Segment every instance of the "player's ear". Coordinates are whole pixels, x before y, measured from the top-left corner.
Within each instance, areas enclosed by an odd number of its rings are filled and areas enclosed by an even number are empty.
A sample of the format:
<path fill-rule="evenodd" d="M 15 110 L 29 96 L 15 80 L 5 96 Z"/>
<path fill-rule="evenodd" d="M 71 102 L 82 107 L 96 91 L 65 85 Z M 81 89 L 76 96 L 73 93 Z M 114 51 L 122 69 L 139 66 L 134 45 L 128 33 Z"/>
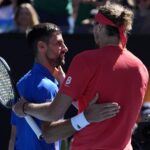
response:
<path fill-rule="evenodd" d="M 44 51 L 48 48 L 47 47 L 46 43 L 42 41 L 38 41 L 37 43 L 37 47 L 40 52 L 46 52 Z"/>

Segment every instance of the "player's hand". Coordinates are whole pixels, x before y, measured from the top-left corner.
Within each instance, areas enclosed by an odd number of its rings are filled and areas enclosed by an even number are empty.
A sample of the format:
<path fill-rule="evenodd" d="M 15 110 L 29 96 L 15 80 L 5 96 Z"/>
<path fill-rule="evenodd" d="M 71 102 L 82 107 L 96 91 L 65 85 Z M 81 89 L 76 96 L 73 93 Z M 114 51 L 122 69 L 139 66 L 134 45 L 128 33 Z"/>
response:
<path fill-rule="evenodd" d="M 55 67 L 54 73 L 53 71 L 53 76 L 57 79 L 60 84 L 61 85 L 64 80 L 66 76 L 64 71 L 63 70 L 61 66 L 57 67 L 58 68 Z"/>
<path fill-rule="evenodd" d="M 12 109 L 16 114 L 17 116 L 21 117 L 25 117 L 26 115 L 24 111 L 24 109 L 25 105 L 29 102 L 27 101 L 23 98 L 20 98 L 18 102 L 14 105 Z"/>
<path fill-rule="evenodd" d="M 110 103 L 96 104 L 97 99 L 98 101 L 99 96 L 97 93 L 96 95 L 92 100 L 88 107 L 87 108 L 84 112 L 84 114 L 86 118 L 88 121 L 89 122 L 100 122 L 105 120 L 116 116 L 120 109 L 120 106 L 116 103 Z"/>

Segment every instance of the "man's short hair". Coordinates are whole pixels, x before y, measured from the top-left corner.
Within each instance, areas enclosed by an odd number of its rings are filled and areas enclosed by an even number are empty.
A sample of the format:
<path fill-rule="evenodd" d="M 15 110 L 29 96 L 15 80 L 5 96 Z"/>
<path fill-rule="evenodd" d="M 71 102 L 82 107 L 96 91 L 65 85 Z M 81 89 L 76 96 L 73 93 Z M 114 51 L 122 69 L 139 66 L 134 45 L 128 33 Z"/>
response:
<path fill-rule="evenodd" d="M 35 25 L 30 28 L 27 29 L 26 33 L 26 37 L 29 48 L 31 48 L 33 51 L 35 56 L 37 52 L 37 43 L 38 41 L 42 41 L 46 43 L 48 43 L 49 39 L 55 31 L 56 32 L 57 32 L 61 34 L 62 33 L 60 29 L 56 24 L 50 23 L 42 23 Z"/>

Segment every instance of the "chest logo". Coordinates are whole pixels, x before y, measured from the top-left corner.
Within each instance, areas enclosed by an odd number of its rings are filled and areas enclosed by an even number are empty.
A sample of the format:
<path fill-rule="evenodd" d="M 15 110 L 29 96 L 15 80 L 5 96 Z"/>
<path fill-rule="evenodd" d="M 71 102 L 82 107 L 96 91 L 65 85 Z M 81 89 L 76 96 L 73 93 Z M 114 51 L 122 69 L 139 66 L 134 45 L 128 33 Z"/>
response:
<path fill-rule="evenodd" d="M 68 76 L 66 80 L 65 85 L 67 85 L 67 86 L 71 84 L 72 77 L 70 76 Z"/>

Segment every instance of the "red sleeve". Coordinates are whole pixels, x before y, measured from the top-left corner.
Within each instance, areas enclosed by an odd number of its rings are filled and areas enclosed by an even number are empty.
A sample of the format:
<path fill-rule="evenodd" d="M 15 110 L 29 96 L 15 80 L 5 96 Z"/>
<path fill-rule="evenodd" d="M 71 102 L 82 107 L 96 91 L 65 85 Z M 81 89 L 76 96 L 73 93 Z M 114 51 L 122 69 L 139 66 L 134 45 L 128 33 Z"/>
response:
<path fill-rule="evenodd" d="M 89 72 L 88 69 L 87 65 L 88 66 L 83 56 L 82 55 L 79 55 L 75 56 L 69 67 L 66 77 L 62 85 L 61 86 L 59 91 L 62 93 L 71 97 L 75 100 L 79 99 L 84 93 L 84 92 L 86 89 L 88 81 L 88 76 Z"/>

